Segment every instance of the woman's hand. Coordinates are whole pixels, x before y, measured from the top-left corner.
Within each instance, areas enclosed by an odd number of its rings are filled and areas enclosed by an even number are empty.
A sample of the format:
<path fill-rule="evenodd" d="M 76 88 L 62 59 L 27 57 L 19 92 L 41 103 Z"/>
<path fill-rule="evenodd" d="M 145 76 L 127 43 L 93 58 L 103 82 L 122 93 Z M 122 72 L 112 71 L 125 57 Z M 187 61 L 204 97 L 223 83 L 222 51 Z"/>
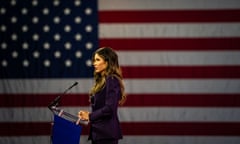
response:
<path fill-rule="evenodd" d="M 78 112 L 78 116 L 81 120 L 88 121 L 89 121 L 89 112 L 87 111 L 82 111 L 82 110 Z"/>

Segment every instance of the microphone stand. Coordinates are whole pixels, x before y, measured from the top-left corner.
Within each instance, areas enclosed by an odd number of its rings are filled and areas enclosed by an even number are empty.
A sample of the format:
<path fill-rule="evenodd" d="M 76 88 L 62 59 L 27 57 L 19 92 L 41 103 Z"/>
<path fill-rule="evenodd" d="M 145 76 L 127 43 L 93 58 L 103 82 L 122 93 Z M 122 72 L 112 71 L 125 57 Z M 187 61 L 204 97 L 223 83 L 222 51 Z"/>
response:
<path fill-rule="evenodd" d="M 62 95 L 57 96 L 48 106 L 48 107 L 52 112 L 52 108 L 53 106 L 57 107 L 60 101 L 62 96 L 63 96 L 71 89 L 79 83 L 77 82 L 75 82 L 75 83 L 65 90 L 62 94 Z"/>

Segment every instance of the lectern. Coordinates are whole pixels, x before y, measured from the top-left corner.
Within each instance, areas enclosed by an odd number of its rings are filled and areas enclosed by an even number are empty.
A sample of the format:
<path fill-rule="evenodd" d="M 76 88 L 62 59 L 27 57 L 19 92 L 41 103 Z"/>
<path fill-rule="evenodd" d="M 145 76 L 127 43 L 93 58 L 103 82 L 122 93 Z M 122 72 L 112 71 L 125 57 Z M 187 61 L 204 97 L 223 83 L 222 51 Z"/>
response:
<path fill-rule="evenodd" d="M 57 96 L 48 106 L 48 107 L 54 114 L 54 120 L 52 130 L 51 141 L 52 139 L 52 144 L 79 144 L 82 128 L 80 124 L 85 124 L 85 125 L 89 122 L 85 121 L 82 121 L 76 116 L 64 111 L 64 110 L 57 107 L 60 101 L 62 96 L 63 96 L 72 88 L 78 84 L 78 82 L 76 82 L 69 87 L 69 88 L 64 91 L 62 95 Z"/>
<path fill-rule="evenodd" d="M 87 124 L 87 122 L 86 121 L 82 121 L 76 116 L 64 111 L 64 110 L 54 106 L 50 108 L 53 111 L 54 115 L 54 121 L 52 129 L 52 144 L 79 144 L 81 132 L 82 132 L 82 126 L 79 124 Z"/>

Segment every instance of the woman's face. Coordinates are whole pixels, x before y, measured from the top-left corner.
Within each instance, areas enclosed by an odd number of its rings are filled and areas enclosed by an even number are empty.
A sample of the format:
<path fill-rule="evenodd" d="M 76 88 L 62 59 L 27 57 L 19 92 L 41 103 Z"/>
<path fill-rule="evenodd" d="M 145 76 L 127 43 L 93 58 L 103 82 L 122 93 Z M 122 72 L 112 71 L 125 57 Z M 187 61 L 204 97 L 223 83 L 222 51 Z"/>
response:
<path fill-rule="evenodd" d="M 98 73 L 102 73 L 107 67 L 107 62 L 101 57 L 97 54 L 94 55 L 93 65 L 95 69 L 95 72 Z"/>

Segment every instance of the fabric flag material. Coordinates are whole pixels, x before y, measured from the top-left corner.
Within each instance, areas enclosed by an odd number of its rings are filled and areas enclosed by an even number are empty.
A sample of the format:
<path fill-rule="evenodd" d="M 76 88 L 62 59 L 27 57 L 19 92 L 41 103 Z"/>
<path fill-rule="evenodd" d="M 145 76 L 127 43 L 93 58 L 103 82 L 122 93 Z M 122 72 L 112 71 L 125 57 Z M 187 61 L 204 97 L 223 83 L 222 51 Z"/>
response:
<path fill-rule="evenodd" d="M 128 96 L 127 103 L 118 109 L 124 137 L 119 144 L 157 144 L 161 143 L 176 144 L 240 144 L 240 9 L 240 0 L 234 0 L 113 0 L 76 0 L 72 1 L 60 0 L 47 1 L 33 0 L 11 0 L 7 1 L 1 0 L 0 5 L 0 123 L 0 143 L 9 144 L 28 144 L 37 143 L 41 144 L 50 143 L 52 113 L 48 110 L 47 106 L 56 96 L 61 95 L 64 90 L 77 81 L 79 84 L 68 93 L 62 97 L 60 105 L 69 113 L 76 114 L 80 109 L 89 110 L 88 92 L 92 85 L 92 78 L 91 55 L 98 47 L 109 46 L 117 50 L 122 68 Z M 79 143 L 84 144 L 90 143 L 87 139 L 88 127 L 84 126 Z"/>

